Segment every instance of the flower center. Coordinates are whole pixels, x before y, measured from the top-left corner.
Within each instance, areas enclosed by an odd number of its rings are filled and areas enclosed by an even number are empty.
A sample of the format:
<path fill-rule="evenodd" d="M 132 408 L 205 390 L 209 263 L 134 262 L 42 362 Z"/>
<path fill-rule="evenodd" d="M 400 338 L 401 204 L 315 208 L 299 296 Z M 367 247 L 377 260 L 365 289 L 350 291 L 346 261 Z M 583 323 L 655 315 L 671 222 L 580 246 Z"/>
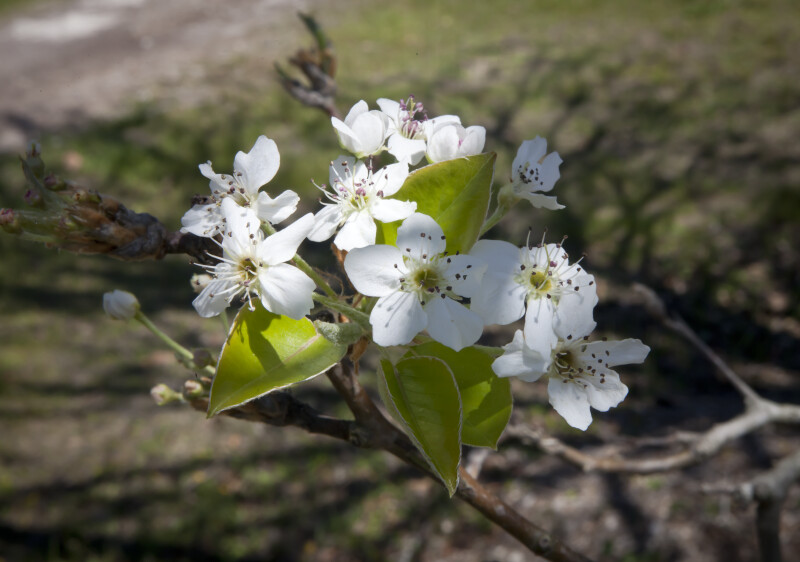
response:
<path fill-rule="evenodd" d="M 423 122 L 427 120 L 427 116 L 422 103 L 416 102 L 415 97 L 411 94 L 407 100 L 400 100 L 400 133 L 405 137 L 411 139 L 416 139 L 422 136 L 423 126 Z M 417 114 L 421 114 L 419 119 L 415 118 Z"/>
<path fill-rule="evenodd" d="M 249 286 L 258 276 L 258 265 L 249 258 L 245 258 L 240 261 L 238 265 L 239 283 L 245 287 Z"/>

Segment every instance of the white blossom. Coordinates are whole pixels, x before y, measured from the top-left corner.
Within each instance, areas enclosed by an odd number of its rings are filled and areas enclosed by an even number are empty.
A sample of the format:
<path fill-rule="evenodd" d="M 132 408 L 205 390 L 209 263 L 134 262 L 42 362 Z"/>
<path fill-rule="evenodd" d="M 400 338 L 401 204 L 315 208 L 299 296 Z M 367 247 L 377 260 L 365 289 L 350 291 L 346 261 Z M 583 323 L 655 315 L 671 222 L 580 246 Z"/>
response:
<path fill-rule="evenodd" d="M 379 298 L 370 315 L 374 342 L 383 346 L 407 344 L 421 331 L 426 329 L 433 339 L 457 351 L 474 343 L 481 336 L 483 324 L 480 317 L 460 303 L 461 297 L 472 297 L 480 288 L 480 280 L 487 266 L 474 257 L 466 255 L 447 256 L 445 235 L 437 223 L 429 216 L 416 213 L 405 220 L 397 231 L 397 246 L 376 245 L 355 249 L 348 254 L 344 263 L 345 271 L 356 289 L 362 294 Z"/>
<path fill-rule="evenodd" d="M 280 164 L 280 156 L 275 142 L 262 134 L 248 153 L 240 151 L 235 155 L 233 175 L 217 174 L 213 171 L 210 162 L 198 165 L 201 173 L 210 180 L 211 196 L 193 207 L 182 216 L 182 231 L 205 237 L 213 237 L 221 232 L 223 215 L 220 207 L 222 200 L 229 199 L 244 209 L 255 219 L 273 224 L 280 223 L 291 215 L 296 209 L 299 197 L 296 193 L 290 190 L 285 191 L 273 199 L 265 192 L 258 191 L 275 176 Z"/>
<path fill-rule="evenodd" d="M 427 158 L 431 163 L 435 163 L 478 154 L 483 151 L 486 131 L 484 127 L 478 126 L 472 126 L 465 128 L 457 123 L 444 123 L 434 127 L 427 139 Z"/>
<path fill-rule="evenodd" d="M 592 322 L 592 311 L 597 302 L 596 286 L 593 276 L 585 272 L 578 262 L 570 264 L 569 257 L 560 244 L 541 244 L 532 248 L 525 247 L 519 248 L 508 242 L 495 240 L 479 240 L 469 253 L 489 265 L 480 291 L 472 297 L 471 309 L 479 314 L 486 324 L 510 324 L 525 315 L 524 335 L 527 346 L 539 352 L 542 357 L 548 358 L 557 341 L 556 331 L 560 330 L 569 333 L 580 331 Z"/>
<path fill-rule="evenodd" d="M 386 114 L 389 120 L 387 143 L 388 151 L 399 161 L 407 160 L 412 165 L 418 164 L 426 152 L 427 146 L 426 140 L 428 135 L 438 125 L 449 123 L 461 124 L 458 116 L 450 115 L 442 116 L 429 120 L 422 103 L 416 101 L 412 95 L 406 100 L 395 101 L 384 98 L 378 99 L 377 102 L 382 112 Z"/>
<path fill-rule="evenodd" d="M 389 165 L 373 173 L 363 161 L 356 161 L 352 158 L 342 156 L 330 164 L 330 183 L 332 191 L 328 191 L 324 186 L 319 187 L 331 202 L 323 203 L 324 208 L 316 214 L 314 226 L 308 236 L 310 240 L 318 242 L 327 240 L 341 227 L 333 243 L 339 248 L 346 251 L 375 244 L 377 229 L 375 221 L 390 222 L 405 219 L 416 210 L 416 202 L 400 201 L 386 198 L 396 193 L 402 186 L 408 175 L 408 165 L 404 162 Z"/>
<path fill-rule="evenodd" d="M 360 159 L 383 151 L 388 130 L 389 120 L 385 113 L 378 110 L 369 110 L 366 102 L 361 100 L 352 107 L 343 121 L 335 117 L 331 117 L 331 122 L 336 132 L 342 147 Z"/>
<path fill-rule="evenodd" d="M 217 316 L 240 295 L 253 310 L 252 295 L 257 296 L 266 310 L 296 319 L 304 317 L 313 307 L 312 294 L 315 288 L 315 282 L 296 267 L 286 263 L 294 256 L 300 243 L 305 239 L 313 224 L 313 216 L 309 213 L 278 232 L 265 238 L 260 228 L 260 222 L 230 199 L 226 198 L 220 203 L 224 221 L 222 248 L 223 254 L 216 266 L 204 266 L 213 277 L 193 303 L 201 317 Z"/>
<path fill-rule="evenodd" d="M 115 291 L 105 293 L 103 297 L 103 306 L 104 310 L 108 316 L 116 320 L 130 320 L 140 311 L 140 305 L 136 296 L 129 292 L 121 290 L 113 290 Z"/>
<path fill-rule="evenodd" d="M 561 209 L 565 206 L 558 204 L 555 196 L 548 196 L 541 194 L 552 190 L 556 182 L 560 177 L 559 167 L 562 160 L 556 151 L 546 156 L 547 146 L 547 141 L 539 136 L 532 140 L 527 140 L 522 143 L 512 164 L 512 189 L 515 196 L 527 200 L 535 207 L 541 207 L 552 210 Z"/>
<path fill-rule="evenodd" d="M 517 331 L 511 343 L 505 346 L 505 353 L 493 362 L 493 370 L 500 377 L 516 376 L 525 381 L 533 382 L 544 376 L 548 381 L 548 394 L 550 404 L 571 426 L 586 431 L 592 420 L 590 407 L 604 412 L 617 405 L 626 397 L 628 389 L 620 380 L 618 373 L 610 368 L 618 365 L 644 362 L 650 348 L 637 339 L 627 339 L 620 341 L 604 341 L 588 342 L 588 335 L 593 328 L 593 322 L 581 331 L 573 334 L 559 330 L 557 346 L 544 358 L 539 352 L 528 347 L 521 331 Z"/>

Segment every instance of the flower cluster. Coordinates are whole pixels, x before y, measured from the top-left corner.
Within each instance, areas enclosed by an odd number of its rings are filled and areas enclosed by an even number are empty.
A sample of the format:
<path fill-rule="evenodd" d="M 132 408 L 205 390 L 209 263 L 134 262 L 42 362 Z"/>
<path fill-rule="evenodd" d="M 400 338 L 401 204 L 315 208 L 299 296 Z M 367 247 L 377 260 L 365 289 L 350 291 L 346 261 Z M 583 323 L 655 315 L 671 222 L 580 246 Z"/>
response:
<path fill-rule="evenodd" d="M 274 227 L 295 212 L 299 198 L 293 191 L 285 191 L 273 199 L 260 189 L 275 176 L 281 161 L 276 144 L 262 135 L 249 152 L 235 155 L 233 175 L 214 174 L 210 164 L 202 164 L 199 171 L 210 180 L 211 193 L 183 216 L 183 231 L 215 239 L 222 249 L 217 265 L 205 266 L 211 277 L 193 304 L 203 317 L 216 316 L 238 299 L 253 309 L 253 296 L 270 312 L 299 320 L 310 313 L 319 279 L 295 254 L 304 239 L 320 242 L 333 238 L 334 245 L 347 253 L 342 264 L 352 286 L 365 298 L 352 303 L 369 316 L 373 341 L 380 346 L 410 345 L 423 330 L 434 340 L 456 351 L 477 343 L 486 325 L 507 325 L 524 318 L 523 326 L 491 366 L 498 377 L 515 377 L 530 382 L 546 379 L 550 402 L 571 426 L 585 430 L 591 422 L 590 406 L 603 412 L 620 403 L 628 392 L 612 366 L 642 362 L 650 349 L 637 340 L 588 341 L 594 327 L 593 310 L 598 300 L 594 276 L 585 271 L 580 260 L 572 261 L 560 242 L 518 246 L 502 240 L 478 240 L 449 254 L 447 232 L 433 217 L 421 212 L 419 201 L 404 199 L 403 187 L 424 156 L 431 165 L 482 153 L 486 131 L 481 127 L 464 127 L 456 115 L 429 118 L 422 104 L 412 96 L 405 100 L 379 99 L 374 111 L 363 100 L 355 104 L 344 119 L 330 119 L 342 147 L 354 156 L 340 156 L 330 164 L 329 184 L 317 186 L 327 198 L 316 214 L 307 214 L 278 232 Z M 527 199 L 533 206 L 553 210 L 563 208 L 550 193 L 559 177 L 561 159 L 557 153 L 547 154 L 547 142 L 540 137 L 523 142 L 512 165 L 510 182 L 498 192 L 496 216 L 518 201 Z M 395 224 L 394 243 L 378 244 L 378 223 Z M 378 167 L 384 151 L 395 160 Z M 482 233 L 494 224 L 488 219 L 481 227 Z"/>

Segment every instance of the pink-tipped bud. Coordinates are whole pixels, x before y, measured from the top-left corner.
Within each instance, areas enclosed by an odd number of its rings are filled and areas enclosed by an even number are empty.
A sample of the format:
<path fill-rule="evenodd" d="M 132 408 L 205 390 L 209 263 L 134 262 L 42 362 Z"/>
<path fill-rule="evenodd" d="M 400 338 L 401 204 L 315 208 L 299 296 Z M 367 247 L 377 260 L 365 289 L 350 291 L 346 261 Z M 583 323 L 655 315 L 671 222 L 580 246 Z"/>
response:
<path fill-rule="evenodd" d="M 19 233 L 21 229 L 18 218 L 14 210 L 9 208 L 0 209 L 0 228 L 9 233 Z"/>
<path fill-rule="evenodd" d="M 159 384 L 151 389 L 150 393 L 157 405 L 162 406 L 169 403 L 183 400 L 182 395 L 176 392 L 164 384 Z"/>
<path fill-rule="evenodd" d="M 37 191 L 30 189 L 25 193 L 23 198 L 26 204 L 30 206 L 41 206 L 43 202 L 42 196 Z"/>
<path fill-rule="evenodd" d="M 207 394 L 206 390 L 200 382 L 195 380 L 187 380 L 184 384 L 184 395 L 189 398 L 198 398 L 202 397 Z"/>

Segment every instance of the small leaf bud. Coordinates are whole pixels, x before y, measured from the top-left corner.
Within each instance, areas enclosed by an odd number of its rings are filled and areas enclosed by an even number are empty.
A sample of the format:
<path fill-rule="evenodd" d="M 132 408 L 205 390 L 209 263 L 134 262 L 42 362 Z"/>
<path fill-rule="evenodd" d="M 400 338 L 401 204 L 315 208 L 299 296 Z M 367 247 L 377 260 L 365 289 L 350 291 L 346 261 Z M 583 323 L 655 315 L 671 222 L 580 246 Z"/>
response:
<path fill-rule="evenodd" d="M 184 384 L 184 395 L 188 398 L 199 398 L 208 394 L 202 384 L 198 381 L 194 380 L 186 380 Z"/>
<path fill-rule="evenodd" d="M 116 320 L 130 320 L 140 311 L 140 305 L 136 297 L 132 294 L 126 291 L 118 290 L 105 293 L 103 297 L 103 307 L 107 315 Z"/>

